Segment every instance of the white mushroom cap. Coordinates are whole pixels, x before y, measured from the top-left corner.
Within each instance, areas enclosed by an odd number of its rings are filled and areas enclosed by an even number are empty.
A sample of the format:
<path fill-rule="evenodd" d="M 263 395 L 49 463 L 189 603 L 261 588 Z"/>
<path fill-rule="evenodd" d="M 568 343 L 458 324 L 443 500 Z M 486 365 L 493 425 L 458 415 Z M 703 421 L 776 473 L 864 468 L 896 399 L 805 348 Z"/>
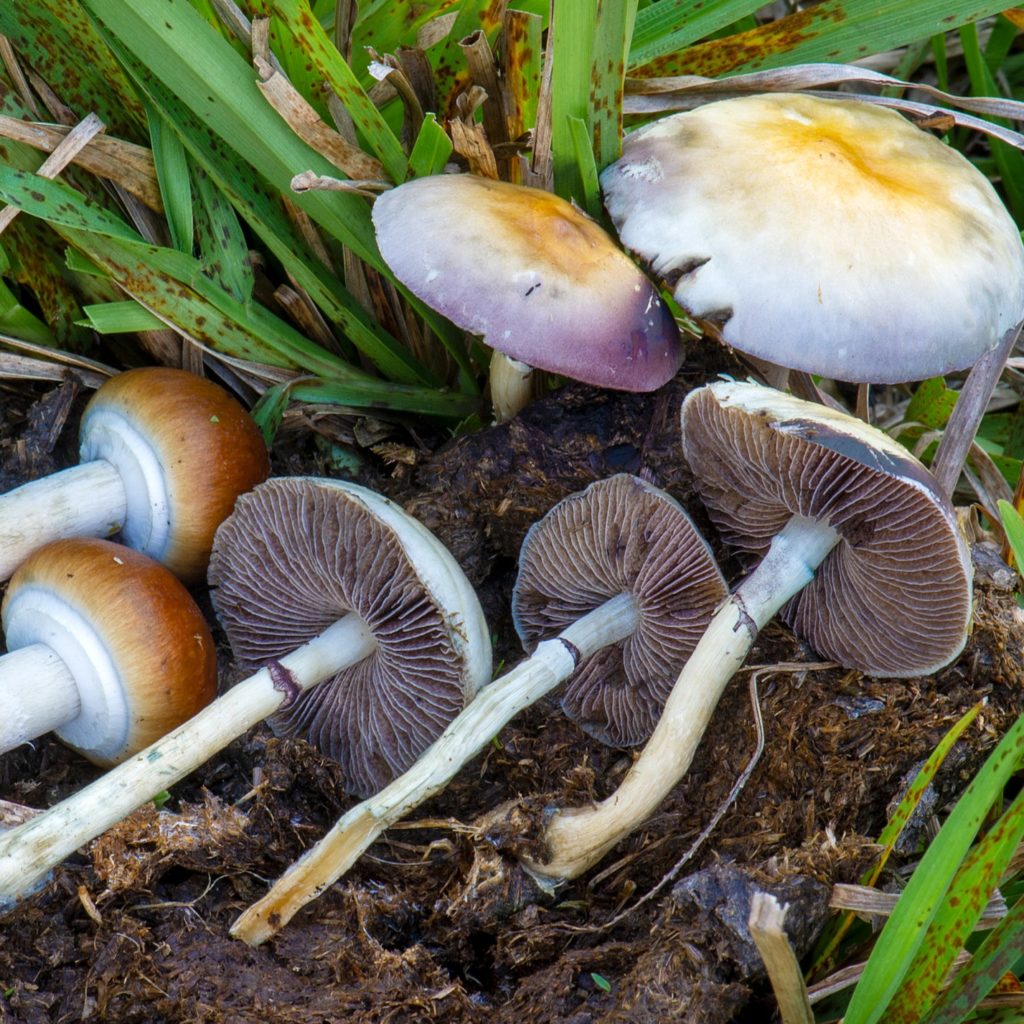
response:
<path fill-rule="evenodd" d="M 675 322 L 652 284 L 597 223 L 560 197 L 541 190 L 464 174 L 417 178 L 381 195 L 374 203 L 373 220 L 381 254 L 396 275 L 415 295 L 465 330 L 482 336 L 488 346 L 526 364 L 595 385 L 630 391 L 653 391 L 671 379 L 681 363 L 682 351 Z"/>
<path fill-rule="evenodd" d="M 893 112 L 864 102 L 774 93 L 726 100 L 662 119 L 627 136 L 621 159 L 601 174 L 606 204 L 624 245 L 648 262 L 656 275 L 670 283 L 681 306 L 714 326 L 725 343 L 745 353 L 782 365 L 845 380 L 882 383 L 919 379 L 969 367 L 1024 316 L 1024 253 L 1018 229 L 986 179 L 964 157 Z"/>

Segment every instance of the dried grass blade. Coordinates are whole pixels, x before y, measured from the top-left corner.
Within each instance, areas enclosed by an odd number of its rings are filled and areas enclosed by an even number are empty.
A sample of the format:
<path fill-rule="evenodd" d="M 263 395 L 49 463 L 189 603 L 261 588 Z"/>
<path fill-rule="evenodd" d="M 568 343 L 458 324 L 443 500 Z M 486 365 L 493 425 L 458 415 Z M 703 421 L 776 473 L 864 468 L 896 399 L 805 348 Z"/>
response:
<path fill-rule="evenodd" d="M 109 179 L 140 199 L 147 206 L 156 212 L 162 212 L 162 204 L 151 151 L 144 147 L 104 134 L 95 135 L 74 157 L 73 163 L 94 174 Z M 52 152 L 66 136 L 71 129 L 65 126 L 29 122 L 0 114 L 0 136 L 20 142 L 45 152 Z"/>

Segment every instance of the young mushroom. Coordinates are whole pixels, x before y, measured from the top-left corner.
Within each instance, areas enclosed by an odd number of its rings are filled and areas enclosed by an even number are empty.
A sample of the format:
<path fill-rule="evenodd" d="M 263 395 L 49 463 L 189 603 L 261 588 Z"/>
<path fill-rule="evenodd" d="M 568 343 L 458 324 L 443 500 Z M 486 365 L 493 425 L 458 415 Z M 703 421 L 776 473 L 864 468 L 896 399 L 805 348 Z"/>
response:
<path fill-rule="evenodd" d="M 491 350 L 491 398 L 499 422 L 509 419 L 529 400 L 529 368 L 539 368 L 599 386 L 628 391 L 653 391 L 671 379 L 681 363 L 682 351 L 675 321 L 651 283 L 598 225 L 577 208 L 549 192 L 461 173 L 414 179 L 377 197 L 372 215 L 381 254 L 397 277 L 411 292 L 466 331 L 482 336 Z"/>
<path fill-rule="evenodd" d="M 8 652 L 0 658 L 0 754 L 50 731 L 99 766 L 111 766 L 145 747 L 204 707 L 215 696 L 217 677 L 216 650 L 206 621 L 182 584 L 164 567 L 140 553 L 105 540 L 88 538 L 58 540 L 34 551 L 19 568 L 8 585 L 2 609 L 2 621 Z"/>
<path fill-rule="evenodd" d="M 631 744 L 642 742 L 653 727 L 673 681 L 727 590 L 709 549 L 680 506 L 667 494 L 635 477 L 618 474 L 562 501 L 530 529 L 520 551 L 520 570 L 512 599 L 516 626 L 531 657 L 483 689 L 431 747 L 406 773 L 374 796 L 349 810 L 326 836 L 288 870 L 265 897 L 248 909 L 233 925 L 232 934 L 255 946 L 266 940 L 355 863 L 380 834 L 438 791 L 518 713 L 570 677 L 562 708 L 587 731 L 608 743 Z"/>
<path fill-rule="evenodd" d="M 76 794 L 20 827 L 0 835 L 0 910 L 32 891 L 55 864 L 165 788 L 171 786 L 253 724 L 282 709 L 343 763 L 347 788 L 363 796 L 408 766 L 490 675 L 491 661 L 488 630 L 474 593 L 452 557 L 434 536 L 390 501 L 356 485 L 307 477 L 270 480 L 245 495 L 217 533 L 210 571 L 217 609 L 240 662 L 258 670 L 188 721 Z M 315 705 L 304 692 L 317 684 L 328 696 Z"/>
<path fill-rule="evenodd" d="M 262 435 L 246 411 L 218 385 L 185 371 L 161 366 L 125 371 L 105 382 L 88 403 L 80 426 L 80 464 L 0 495 L 0 580 L 6 579 L 31 551 L 51 540 L 75 536 L 105 537 L 119 532 L 121 542 L 161 562 L 187 583 L 200 582 L 204 577 L 215 530 L 231 510 L 237 497 L 267 477 L 270 463 Z"/>
<path fill-rule="evenodd" d="M 675 300 L 726 344 L 748 355 L 782 366 L 851 382 L 888 383 L 918 380 L 979 365 L 964 391 L 963 409 L 981 404 L 972 422 L 949 428 L 934 462 L 942 488 L 950 492 L 1024 311 L 1024 253 L 1019 230 L 986 178 L 960 154 L 894 112 L 863 101 L 771 93 L 725 100 L 661 119 L 626 136 L 622 157 L 601 174 L 605 203 L 624 245 L 650 264 L 654 274 L 673 288 Z"/>
<path fill-rule="evenodd" d="M 950 502 L 921 463 L 886 435 L 852 417 L 752 383 L 719 382 L 690 392 L 682 409 L 683 443 L 699 492 L 725 542 L 760 561 L 714 617 L 675 684 L 649 742 L 615 793 L 592 808 L 558 810 L 545 824 L 546 861 L 529 865 L 536 876 L 554 883 L 578 876 L 650 815 L 686 771 L 726 684 L 742 663 L 760 628 L 778 612 L 822 655 L 872 676 L 905 677 L 932 673 L 948 663 L 962 650 L 971 613 L 971 563 Z"/>

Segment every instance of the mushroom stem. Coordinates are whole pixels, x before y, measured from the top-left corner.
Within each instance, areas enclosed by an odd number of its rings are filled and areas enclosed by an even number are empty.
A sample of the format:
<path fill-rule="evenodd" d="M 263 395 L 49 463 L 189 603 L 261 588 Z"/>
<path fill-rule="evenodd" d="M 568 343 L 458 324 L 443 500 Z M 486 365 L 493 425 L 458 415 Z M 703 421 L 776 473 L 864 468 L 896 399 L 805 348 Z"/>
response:
<path fill-rule="evenodd" d="M 638 605 L 631 594 L 616 595 L 569 626 L 557 636 L 539 643 L 531 656 L 508 673 L 482 689 L 413 767 L 377 794 L 350 809 L 322 839 L 293 864 L 264 897 L 246 910 L 233 925 L 230 933 L 251 945 L 259 945 L 290 921 L 294 914 L 345 873 L 382 832 L 441 789 L 520 711 L 537 701 L 573 673 L 578 664 L 601 648 L 627 638 L 638 626 Z"/>
<path fill-rule="evenodd" d="M 548 859 L 542 864 L 527 861 L 526 866 L 540 882 L 554 884 L 579 876 L 649 816 L 685 774 L 727 683 L 740 667 L 760 629 L 792 597 L 811 581 L 817 568 L 840 538 L 836 531 L 826 523 L 795 515 L 774 539 L 762 561 L 717 612 L 676 681 L 652 736 L 616 792 L 593 807 L 559 810 L 548 820 L 545 832 Z"/>
<path fill-rule="evenodd" d="M 944 431 L 931 466 L 931 471 L 943 493 L 952 496 L 980 422 L 1003 369 L 1024 325 L 1023 320 L 1005 333 L 997 346 L 981 356 L 972 368 L 965 381 Z"/>
<path fill-rule="evenodd" d="M 9 653 L 0 658 L 0 706 L 4 709 L 0 721 L 0 753 L 4 753 L 45 733 L 59 728 L 76 717 L 80 709 L 79 691 L 72 672 L 58 654 L 44 644 L 33 644 Z"/>
<path fill-rule="evenodd" d="M 489 376 L 491 397 L 496 423 L 501 424 L 511 420 L 530 400 L 532 393 L 533 367 L 496 350 L 490 359 Z"/>
<path fill-rule="evenodd" d="M 23 825 L 0 835 L 0 914 L 43 882 L 48 871 L 80 846 L 113 825 L 163 789 L 170 787 L 254 724 L 276 711 L 290 694 L 279 683 L 282 669 L 299 690 L 308 689 L 371 654 L 376 644 L 362 619 L 351 613 L 335 622 L 311 641 L 281 659 L 272 669 L 263 667 L 178 728 L 71 797 Z"/>
<path fill-rule="evenodd" d="M 48 541 L 76 536 L 106 537 L 118 531 L 125 521 L 127 502 L 124 482 L 114 466 L 104 459 L 81 464 L 24 485 L 0 496 L 0 580 L 7 579 L 29 554 Z"/>

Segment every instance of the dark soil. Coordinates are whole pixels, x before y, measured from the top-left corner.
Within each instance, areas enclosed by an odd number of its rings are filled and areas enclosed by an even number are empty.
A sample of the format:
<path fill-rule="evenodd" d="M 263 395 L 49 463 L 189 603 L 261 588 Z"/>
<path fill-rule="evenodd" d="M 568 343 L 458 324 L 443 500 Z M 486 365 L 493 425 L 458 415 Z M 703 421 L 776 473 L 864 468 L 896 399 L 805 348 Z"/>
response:
<path fill-rule="evenodd" d="M 1024 631 L 1011 595 L 1012 576 L 981 548 L 975 627 L 967 649 L 953 665 L 932 678 L 880 681 L 837 669 L 808 669 L 816 660 L 783 626 L 769 626 L 725 696 L 689 774 L 654 817 L 588 874 L 553 897 L 540 893 L 512 856 L 549 802 L 580 803 L 612 792 L 634 755 L 599 745 L 563 719 L 553 699 L 525 713 L 443 793 L 378 842 L 356 868 L 263 948 L 251 949 L 227 936 L 231 921 L 353 802 L 344 796 L 339 770 L 303 742 L 276 740 L 265 726 L 250 731 L 178 786 L 162 811 L 148 806 L 58 868 L 51 884 L 0 922 L 0 1020 L 33 1024 L 68 1022 L 274 1024 L 278 1022 L 486 1022 L 490 1024 L 629 1024 L 771 1020 L 773 1003 L 744 924 L 753 887 L 768 888 L 792 906 L 787 923 L 802 954 L 826 919 L 829 883 L 855 880 L 868 863 L 888 807 L 946 730 L 979 699 L 989 703 L 942 771 L 932 813 L 940 816 L 1024 705 L 1020 671 Z M 396 473 L 378 460 L 366 481 L 399 500 L 447 543 L 478 588 L 497 642 L 496 663 L 511 664 L 519 655 L 507 612 L 516 554 L 526 528 L 560 498 L 613 471 L 640 473 L 676 495 L 711 536 L 678 450 L 678 408 L 687 387 L 708 378 L 709 367 L 694 364 L 653 397 L 613 394 L 574 385 L 537 402 L 514 422 L 435 447 L 428 438 L 409 444 L 420 455 Z M 74 422 L 81 400 L 73 388 L 0 383 L 0 490 L 73 460 Z M 0 799 L 42 808 L 81 788 L 99 772 L 50 738 L 0 757 Z M 731 790 L 756 747 L 750 685 L 754 679 L 766 733 L 764 753 L 731 810 L 673 882 L 610 928 L 602 927 L 643 897 L 675 867 Z M 292 433 L 274 451 L 279 473 L 320 470 L 308 434 Z M 352 420 L 339 433 L 354 436 L 367 426 Z"/>

